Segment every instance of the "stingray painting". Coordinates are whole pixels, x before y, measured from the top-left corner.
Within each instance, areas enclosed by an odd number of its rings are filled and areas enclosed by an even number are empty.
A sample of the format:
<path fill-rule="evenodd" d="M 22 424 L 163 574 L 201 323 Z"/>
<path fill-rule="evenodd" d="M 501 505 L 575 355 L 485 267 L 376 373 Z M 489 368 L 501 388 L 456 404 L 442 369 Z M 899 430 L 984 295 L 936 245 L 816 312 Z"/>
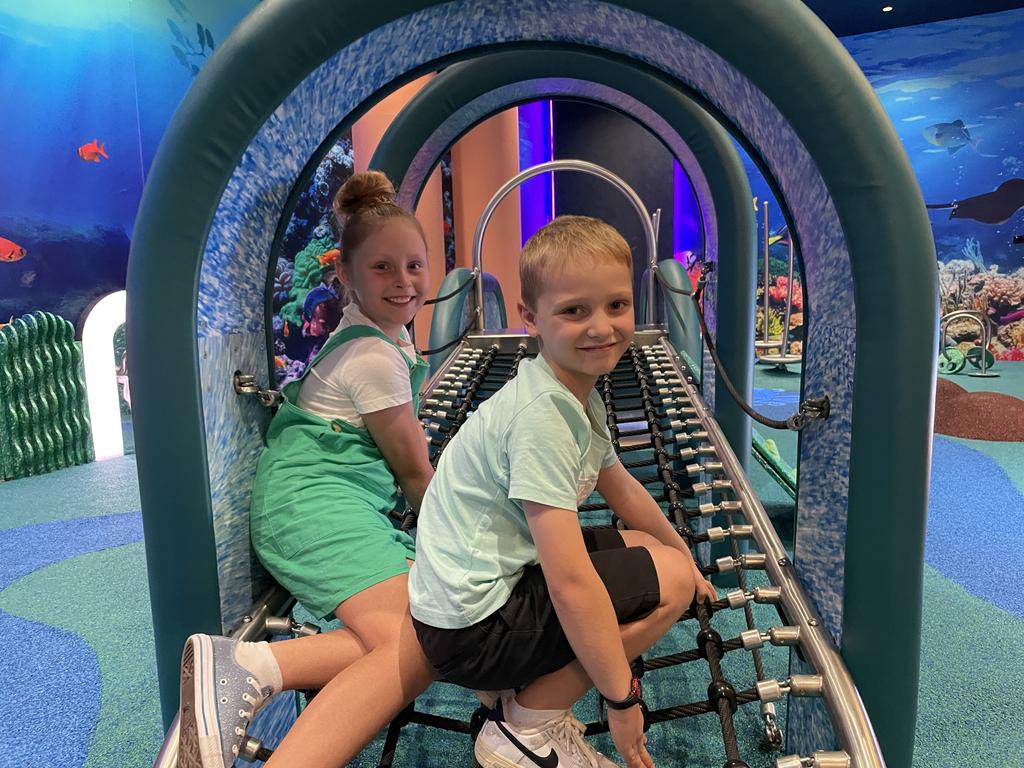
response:
<path fill-rule="evenodd" d="M 1024 179 L 1014 178 L 1002 183 L 993 191 L 967 198 L 946 203 L 926 205 L 927 209 L 950 209 L 949 219 L 969 219 L 988 224 L 1001 224 L 1010 219 L 1016 211 L 1024 207 Z"/>

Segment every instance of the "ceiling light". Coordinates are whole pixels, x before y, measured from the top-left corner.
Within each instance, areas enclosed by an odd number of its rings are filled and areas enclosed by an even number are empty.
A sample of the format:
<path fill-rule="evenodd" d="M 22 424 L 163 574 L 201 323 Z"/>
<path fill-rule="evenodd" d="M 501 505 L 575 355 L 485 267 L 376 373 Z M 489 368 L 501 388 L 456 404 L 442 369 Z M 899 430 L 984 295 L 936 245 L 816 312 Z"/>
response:
<path fill-rule="evenodd" d="M 881 9 L 883 13 L 887 13 L 893 11 L 893 6 L 889 5 L 882 7 L 882 9 Z"/>

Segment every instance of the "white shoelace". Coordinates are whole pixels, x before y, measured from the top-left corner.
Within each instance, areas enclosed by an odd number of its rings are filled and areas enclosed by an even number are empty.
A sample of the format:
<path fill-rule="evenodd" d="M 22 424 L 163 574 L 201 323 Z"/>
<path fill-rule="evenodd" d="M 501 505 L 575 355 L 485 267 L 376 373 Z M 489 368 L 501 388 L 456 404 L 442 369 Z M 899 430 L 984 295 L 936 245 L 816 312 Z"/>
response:
<path fill-rule="evenodd" d="M 585 726 L 572 715 L 571 711 L 567 711 L 562 717 L 552 723 L 548 729 L 552 739 L 556 741 L 570 756 L 584 758 L 592 768 L 600 768 L 599 752 L 584 738 Z"/>
<path fill-rule="evenodd" d="M 243 692 L 241 697 L 246 703 L 250 704 L 250 710 L 238 709 L 238 715 L 241 720 L 241 725 L 236 725 L 234 729 L 235 734 L 239 739 L 244 738 L 248 726 L 251 722 L 255 714 L 261 707 L 266 697 L 255 678 L 250 675 L 246 677 L 246 681 L 256 692 L 256 697 L 252 696 L 248 691 Z M 239 744 L 233 744 L 231 748 L 232 754 L 239 755 Z"/>

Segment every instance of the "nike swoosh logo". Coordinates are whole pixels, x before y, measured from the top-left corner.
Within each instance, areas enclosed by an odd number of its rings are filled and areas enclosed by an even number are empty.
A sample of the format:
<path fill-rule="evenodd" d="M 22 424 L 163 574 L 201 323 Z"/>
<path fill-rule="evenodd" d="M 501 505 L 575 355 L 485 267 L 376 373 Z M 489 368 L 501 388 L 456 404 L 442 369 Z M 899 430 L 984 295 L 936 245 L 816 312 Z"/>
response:
<path fill-rule="evenodd" d="M 551 748 L 547 756 L 543 757 L 529 749 L 518 740 L 504 725 L 501 721 L 495 720 L 497 727 L 515 747 L 519 749 L 523 754 L 540 768 L 557 768 L 559 761 L 557 753 Z"/>

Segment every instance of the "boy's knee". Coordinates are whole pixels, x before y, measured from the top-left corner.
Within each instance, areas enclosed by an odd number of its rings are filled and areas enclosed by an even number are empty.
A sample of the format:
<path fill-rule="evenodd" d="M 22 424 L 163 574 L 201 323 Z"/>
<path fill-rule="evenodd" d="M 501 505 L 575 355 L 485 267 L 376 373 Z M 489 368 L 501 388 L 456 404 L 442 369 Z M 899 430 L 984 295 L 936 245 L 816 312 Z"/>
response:
<path fill-rule="evenodd" d="M 684 610 L 692 602 L 695 590 L 694 575 L 689 559 L 680 551 L 674 548 L 662 545 L 650 549 L 657 573 L 661 595 L 661 604 Z"/>

